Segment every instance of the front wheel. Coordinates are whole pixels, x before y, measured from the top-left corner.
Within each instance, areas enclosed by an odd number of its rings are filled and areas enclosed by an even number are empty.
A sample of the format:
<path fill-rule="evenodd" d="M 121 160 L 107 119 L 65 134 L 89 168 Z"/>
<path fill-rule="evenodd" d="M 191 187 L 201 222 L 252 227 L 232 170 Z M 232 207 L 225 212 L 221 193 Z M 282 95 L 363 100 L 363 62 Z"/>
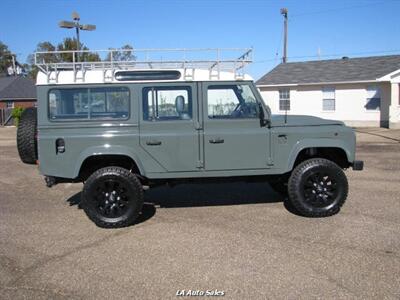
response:
<path fill-rule="evenodd" d="M 333 215 L 339 212 L 347 197 L 348 191 L 348 181 L 342 169 L 336 164 L 329 160 L 321 158 L 313 158 L 300 163 L 293 171 L 289 179 L 288 185 L 289 201 L 301 215 L 309 217 L 325 217 Z"/>
<path fill-rule="evenodd" d="M 87 215 L 97 226 L 105 228 L 116 228 L 128 226 L 134 223 L 142 209 L 143 201 L 143 188 L 138 178 L 128 170 L 120 167 L 107 167 L 98 170 L 91 175 L 85 183 L 82 194 L 81 205 Z"/>

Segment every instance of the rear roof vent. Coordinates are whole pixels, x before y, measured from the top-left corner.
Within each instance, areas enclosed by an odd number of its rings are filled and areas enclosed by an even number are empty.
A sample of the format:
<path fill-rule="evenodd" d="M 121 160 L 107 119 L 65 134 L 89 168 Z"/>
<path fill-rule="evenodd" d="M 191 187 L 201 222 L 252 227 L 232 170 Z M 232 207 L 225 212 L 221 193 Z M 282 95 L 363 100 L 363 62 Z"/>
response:
<path fill-rule="evenodd" d="M 141 70 L 139 71 L 117 71 L 115 74 L 115 79 L 118 81 L 132 81 L 155 80 L 176 80 L 180 78 L 182 74 L 178 71 L 174 70 L 151 70 L 147 71 Z"/>

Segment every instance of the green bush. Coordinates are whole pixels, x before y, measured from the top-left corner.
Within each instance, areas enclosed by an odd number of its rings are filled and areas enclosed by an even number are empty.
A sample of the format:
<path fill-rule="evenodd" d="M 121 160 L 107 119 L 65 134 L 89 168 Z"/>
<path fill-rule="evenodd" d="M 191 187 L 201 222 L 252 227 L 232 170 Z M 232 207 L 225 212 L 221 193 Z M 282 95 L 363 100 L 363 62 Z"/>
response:
<path fill-rule="evenodd" d="M 14 120 L 14 124 L 17 126 L 18 126 L 20 118 L 21 118 L 22 113 L 24 110 L 25 109 L 21 107 L 17 107 L 13 109 L 11 114 Z"/>

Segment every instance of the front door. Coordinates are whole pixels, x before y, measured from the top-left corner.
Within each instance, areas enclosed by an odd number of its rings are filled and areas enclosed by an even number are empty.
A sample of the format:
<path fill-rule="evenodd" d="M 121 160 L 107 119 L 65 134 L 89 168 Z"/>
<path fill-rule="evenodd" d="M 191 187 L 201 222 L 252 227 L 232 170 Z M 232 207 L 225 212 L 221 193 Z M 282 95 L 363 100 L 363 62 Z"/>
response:
<path fill-rule="evenodd" d="M 180 172 L 195 171 L 199 170 L 198 166 L 199 156 L 199 145 L 200 133 L 195 127 L 198 121 L 197 104 L 197 88 L 195 83 L 178 83 L 171 85 L 171 83 L 165 84 L 159 83 L 157 84 L 147 84 L 142 87 L 142 112 L 140 130 L 140 143 L 142 148 L 163 168 L 164 172 Z"/>
<path fill-rule="evenodd" d="M 268 167 L 269 147 L 269 128 L 260 126 L 259 111 L 254 85 L 250 83 L 214 83 L 204 83 L 202 87 L 204 136 L 203 134 L 205 170 L 225 170 L 264 169 Z"/>

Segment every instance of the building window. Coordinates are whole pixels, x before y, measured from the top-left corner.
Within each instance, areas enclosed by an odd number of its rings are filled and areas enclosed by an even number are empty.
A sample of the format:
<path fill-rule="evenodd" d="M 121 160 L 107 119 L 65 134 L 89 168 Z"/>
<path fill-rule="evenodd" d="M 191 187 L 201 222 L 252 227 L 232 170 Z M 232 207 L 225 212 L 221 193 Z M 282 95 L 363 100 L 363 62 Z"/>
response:
<path fill-rule="evenodd" d="M 12 101 L 6 101 L 6 107 L 9 108 L 14 108 L 14 102 Z"/>
<path fill-rule="evenodd" d="M 124 87 L 108 87 L 104 88 L 84 88 L 62 89 L 52 89 L 49 93 L 49 117 L 53 120 L 66 120 L 71 119 L 75 120 L 80 119 L 126 119 L 129 117 L 130 95 L 129 89 Z"/>
<path fill-rule="evenodd" d="M 164 87 L 147 87 L 143 89 L 143 120 L 150 121 L 165 121 L 188 120 L 192 120 L 192 97 L 191 88 L 186 86 Z"/>
<path fill-rule="evenodd" d="M 323 103 L 322 107 L 323 111 L 335 111 L 335 88 L 324 88 L 322 92 L 323 92 Z"/>
<path fill-rule="evenodd" d="M 283 90 L 279 90 L 279 109 L 282 111 L 290 110 L 290 90 L 288 89 L 281 89 Z"/>
<path fill-rule="evenodd" d="M 381 99 L 381 95 L 379 87 L 375 86 L 370 86 L 368 87 L 367 88 L 367 95 L 366 104 L 365 106 L 366 110 L 375 110 L 379 111 L 380 109 Z"/>

